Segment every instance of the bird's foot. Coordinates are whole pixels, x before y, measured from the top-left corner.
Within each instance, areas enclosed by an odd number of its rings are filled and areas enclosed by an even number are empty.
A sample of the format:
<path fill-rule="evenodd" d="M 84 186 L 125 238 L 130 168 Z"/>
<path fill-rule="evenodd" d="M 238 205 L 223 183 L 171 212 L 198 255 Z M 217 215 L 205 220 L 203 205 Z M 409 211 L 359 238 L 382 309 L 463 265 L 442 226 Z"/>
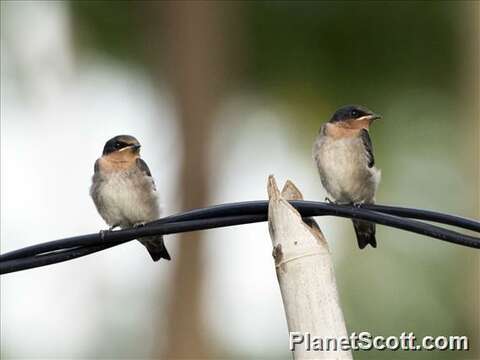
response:
<path fill-rule="evenodd" d="M 113 225 L 106 230 L 100 230 L 99 233 L 102 241 L 103 240 L 104 240 L 106 235 L 111 232 L 117 227 L 119 227 L 119 225 L 117 224 L 115 224 Z"/>
<path fill-rule="evenodd" d="M 324 201 L 330 204 L 336 204 L 336 202 L 331 200 L 329 197 L 325 197 L 325 200 Z"/>
<path fill-rule="evenodd" d="M 145 226 L 147 222 L 139 222 L 135 224 L 134 223 L 133 227 L 136 228 L 144 227 Z"/>
<path fill-rule="evenodd" d="M 355 202 L 351 204 L 353 205 L 353 207 L 357 208 L 361 208 L 363 204 L 363 202 Z"/>
<path fill-rule="evenodd" d="M 110 232 L 112 231 L 109 229 L 106 230 L 101 230 L 99 231 L 100 237 L 102 241 L 105 240 L 105 236 Z"/>

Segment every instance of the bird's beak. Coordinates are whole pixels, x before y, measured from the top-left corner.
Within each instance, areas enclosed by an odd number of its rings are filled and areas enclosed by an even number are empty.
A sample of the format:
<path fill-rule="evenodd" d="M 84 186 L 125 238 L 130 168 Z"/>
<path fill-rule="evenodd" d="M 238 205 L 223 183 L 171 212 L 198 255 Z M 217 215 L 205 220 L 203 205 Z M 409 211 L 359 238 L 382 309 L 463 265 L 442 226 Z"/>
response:
<path fill-rule="evenodd" d="M 370 123 L 375 120 L 382 119 L 382 116 L 381 116 L 377 114 L 373 113 L 373 114 L 366 115 L 356 119 L 356 121 L 364 121 L 366 120 L 370 122 Z"/>
<path fill-rule="evenodd" d="M 126 151 L 124 150 L 131 149 L 135 151 L 138 151 L 140 149 L 141 145 L 139 144 L 132 144 L 134 145 L 130 145 L 123 148 L 119 150 L 119 152 Z"/>
<path fill-rule="evenodd" d="M 370 121 L 382 119 L 382 116 L 374 113 L 375 114 L 371 114 L 367 116 L 368 120 L 370 120 Z"/>

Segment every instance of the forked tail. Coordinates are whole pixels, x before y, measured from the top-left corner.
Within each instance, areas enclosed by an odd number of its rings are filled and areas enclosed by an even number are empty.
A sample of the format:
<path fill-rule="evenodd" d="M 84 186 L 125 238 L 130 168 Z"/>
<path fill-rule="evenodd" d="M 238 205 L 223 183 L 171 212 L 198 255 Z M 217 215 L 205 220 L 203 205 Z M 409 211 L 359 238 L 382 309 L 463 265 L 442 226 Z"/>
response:
<path fill-rule="evenodd" d="M 377 248 L 376 236 L 375 238 L 376 224 L 361 220 L 352 220 L 357 238 L 358 245 L 360 249 L 364 249 L 369 243 L 373 248 Z"/>
<path fill-rule="evenodd" d="M 139 240 L 147 249 L 153 261 L 157 261 L 162 258 L 168 260 L 172 260 L 166 248 L 164 243 L 163 236 L 149 236 L 151 237 L 146 237 Z"/>

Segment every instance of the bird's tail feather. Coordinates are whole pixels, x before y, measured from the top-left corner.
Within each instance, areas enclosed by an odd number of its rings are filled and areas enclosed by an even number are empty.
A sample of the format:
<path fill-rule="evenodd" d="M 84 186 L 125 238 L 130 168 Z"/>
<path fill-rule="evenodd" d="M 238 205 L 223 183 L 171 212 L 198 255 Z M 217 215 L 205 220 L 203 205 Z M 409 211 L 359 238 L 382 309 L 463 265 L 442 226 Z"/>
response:
<path fill-rule="evenodd" d="M 150 237 L 145 237 L 140 240 L 139 241 L 145 246 L 153 260 L 153 261 L 157 261 L 162 258 L 168 260 L 172 260 L 166 248 L 164 243 L 163 236 L 148 236 Z"/>
<path fill-rule="evenodd" d="M 358 245 L 360 249 L 365 248 L 369 243 L 373 248 L 377 248 L 377 244 L 375 234 L 376 227 L 374 223 L 369 222 L 360 220 L 353 220 L 354 227 L 357 238 Z"/>

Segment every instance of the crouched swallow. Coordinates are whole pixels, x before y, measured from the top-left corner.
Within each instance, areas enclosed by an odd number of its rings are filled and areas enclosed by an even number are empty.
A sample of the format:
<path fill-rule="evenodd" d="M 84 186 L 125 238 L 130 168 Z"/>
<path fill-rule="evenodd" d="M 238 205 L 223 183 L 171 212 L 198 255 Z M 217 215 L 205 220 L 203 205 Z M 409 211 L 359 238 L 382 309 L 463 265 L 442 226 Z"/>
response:
<path fill-rule="evenodd" d="M 160 214 L 157 194 L 154 181 L 147 165 L 140 157 L 140 143 L 133 136 L 121 135 L 108 140 L 104 147 L 102 156 L 95 163 L 90 194 L 99 213 L 112 230 L 116 227 L 129 228 L 143 225 L 144 223 L 158 219 Z M 157 261 L 161 258 L 171 260 L 170 256 L 164 244 L 163 236 L 148 236 L 139 240 L 147 249 L 153 260 Z"/>
<path fill-rule="evenodd" d="M 382 117 L 361 106 L 349 105 L 337 110 L 328 122 L 322 126 L 313 146 L 313 156 L 319 172 L 322 184 L 325 189 L 335 202 L 341 204 L 373 204 L 375 200 L 375 194 L 380 181 L 381 173 L 375 166 L 373 147 L 369 134 L 369 127 L 373 121 Z M 369 243 L 374 249 L 377 245 L 375 235 L 375 224 L 360 220 L 353 220 L 359 248 L 363 249 Z"/>

